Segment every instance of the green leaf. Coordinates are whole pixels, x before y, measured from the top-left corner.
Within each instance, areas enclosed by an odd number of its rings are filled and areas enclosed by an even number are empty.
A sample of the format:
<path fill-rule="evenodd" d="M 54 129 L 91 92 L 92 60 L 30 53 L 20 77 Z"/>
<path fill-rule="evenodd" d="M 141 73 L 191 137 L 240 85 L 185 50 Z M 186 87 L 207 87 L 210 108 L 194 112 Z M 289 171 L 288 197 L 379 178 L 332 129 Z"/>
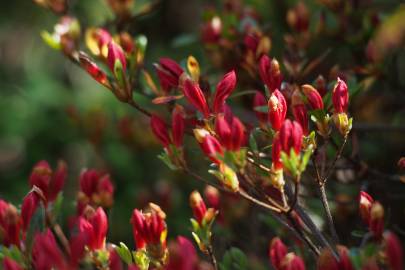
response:
<path fill-rule="evenodd" d="M 300 166 L 299 169 L 300 173 L 304 172 L 308 163 L 310 157 L 313 151 L 313 146 L 311 143 L 311 146 L 310 144 L 302 157 L 300 162 Z"/>
<path fill-rule="evenodd" d="M 115 248 L 118 254 L 123 261 L 127 264 L 132 264 L 133 261 L 132 258 L 131 252 L 126 245 L 122 242 L 120 242 L 120 246 Z"/>
<path fill-rule="evenodd" d="M 170 159 L 170 158 L 167 153 L 163 152 L 162 154 L 158 155 L 158 158 L 164 162 L 171 170 L 177 170 L 177 166 L 172 163 Z"/>
<path fill-rule="evenodd" d="M 231 249 L 226 252 L 221 263 L 219 265 L 221 270 L 240 270 L 249 269 L 248 266 L 248 261 L 246 256 L 240 249 L 232 247 Z"/>
<path fill-rule="evenodd" d="M 191 218 L 190 221 L 192 225 L 192 230 L 195 232 L 197 232 L 200 228 L 199 224 L 195 219 Z"/>
<path fill-rule="evenodd" d="M 254 110 L 258 112 L 267 113 L 268 113 L 268 106 L 266 105 L 262 106 L 258 106 L 254 107 Z"/>
<path fill-rule="evenodd" d="M 258 146 L 256 140 L 254 136 L 254 132 L 252 132 L 249 137 L 249 145 L 251 149 L 254 153 L 258 153 Z"/>
<path fill-rule="evenodd" d="M 58 50 L 62 49 L 61 48 L 60 42 L 58 40 L 57 41 L 53 35 L 46 31 L 42 31 L 41 34 L 40 34 L 45 43 L 53 49 Z"/>
<path fill-rule="evenodd" d="M 61 211 L 63 200 L 63 194 L 64 193 L 60 192 L 57 197 L 55 201 L 53 202 L 52 206 L 52 210 L 53 216 L 57 218 L 59 215 Z"/>

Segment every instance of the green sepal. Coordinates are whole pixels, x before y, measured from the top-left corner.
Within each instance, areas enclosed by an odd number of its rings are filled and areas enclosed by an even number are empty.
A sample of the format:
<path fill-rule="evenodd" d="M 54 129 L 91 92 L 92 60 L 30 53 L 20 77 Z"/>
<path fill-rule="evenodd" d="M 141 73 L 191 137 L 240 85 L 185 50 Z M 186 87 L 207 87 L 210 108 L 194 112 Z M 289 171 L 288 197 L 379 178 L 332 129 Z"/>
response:
<path fill-rule="evenodd" d="M 142 249 L 141 250 L 135 251 L 133 252 L 133 256 L 135 260 L 135 264 L 141 269 L 139 270 L 148 270 L 149 268 L 150 263 L 150 259 L 146 253 L 146 251 Z"/>
<path fill-rule="evenodd" d="M 133 263 L 133 261 L 132 257 L 131 252 L 126 245 L 122 242 L 120 242 L 120 246 L 116 246 L 115 249 L 118 254 L 123 261 L 127 264 L 129 265 Z"/>
<path fill-rule="evenodd" d="M 42 31 L 40 34 L 45 43 L 53 49 L 58 50 L 62 49 L 61 48 L 61 45 L 59 40 L 58 40 L 50 33 L 46 31 Z"/>

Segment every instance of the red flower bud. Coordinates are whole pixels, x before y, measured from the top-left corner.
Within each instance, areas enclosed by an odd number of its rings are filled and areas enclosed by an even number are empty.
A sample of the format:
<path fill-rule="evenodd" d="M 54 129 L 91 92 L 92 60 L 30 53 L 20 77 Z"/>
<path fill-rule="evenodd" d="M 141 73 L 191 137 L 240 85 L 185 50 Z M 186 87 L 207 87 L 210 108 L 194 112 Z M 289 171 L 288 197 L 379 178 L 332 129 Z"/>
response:
<path fill-rule="evenodd" d="M 86 31 L 86 44 L 92 54 L 102 57 L 103 59 L 107 58 L 108 52 L 108 47 L 109 43 L 113 40 L 109 32 L 104 29 L 100 28 L 90 28 L 90 29 Z"/>
<path fill-rule="evenodd" d="M 95 80 L 101 84 L 107 87 L 110 87 L 108 79 L 106 73 L 100 69 L 98 65 L 89 59 L 89 57 L 82 53 L 80 53 L 79 56 L 79 60 L 81 65 L 86 72 Z"/>
<path fill-rule="evenodd" d="M 277 89 L 281 89 L 282 76 L 279 65 L 278 61 L 276 59 L 270 60 L 270 59 L 267 55 L 263 55 L 260 59 L 259 64 L 259 73 L 262 80 L 265 83 L 271 93 Z"/>
<path fill-rule="evenodd" d="M 109 269 L 112 270 L 122 270 L 123 268 L 123 266 L 119 255 L 115 249 L 111 247 L 109 250 Z"/>
<path fill-rule="evenodd" d="M 208 185 L 205 188 L 204 192 L 204 196 L 209 206 L 217 210 L 219 210 L 220 206 L 220 195 L 218 189 L 212 186 Z"/>
<path fill-rule="evenodd" d="M 21 224 L 21 220 L 17 210 L 15 206 L 6 202 L 6 201 L 0 199 L 0 241 L 6 246 L 14 245 L 18 246 L 20 245 L 19 236 Z"/>
<path fill-rule="evenodd" d="M 126 59 L 122 47 L 113 41 L 111 41 L 108 45 L 108 51 L 107 62 L 110 69 L 115 76 L 118 77 L 120 72 L 125 73 L 126 69 Z"/>
<path fill-rule="evenodd" d="M 27 194 L 23 200 L 21 208 L 21 212 L 22 224 L 24 232 L 26 232 L 30 224 L 31 220 L 32 217 L 38 207 L 39 201 L 40 203 L 40 198 L 36 192 L 32 191 Z"/>
<path fill-rule="evenodd" d="M 92 250 L 103 249 L 105 244 L 105 240 L 108 228 L 108 222 L 107 217 L 104 211 L 100 206 L 95 212 L 93 208 L 90 207 L 85 210 L 84 216 L 79 218 L 78 227 L 79 232 L 86 233 L 88 238 L 87 246 Z"/>
<path fill-rule="evenodd" d="M 321 254 L 319 258 L 318 257 L 317 268 L 319 270 L 354 270 L 354 268 L 350 260 L 349 255 L 349 250 L 344 246 L 339 245 L 337 246 L 337 250 L 339 257 L 339 261 L 336 260 L 332 253 L 329 249 L 324 249 Z"/>
<path fill-rule="evenodd" d="M 53 173 L 47 161 L 42 160 L 35 165 L 32 171 L 29 179 L 29 183 L 31 187 L 36 186 L 42 191 L 47 203 L 55 200 L 57 196 L 62 189 L 66 177 L 67 171 L 65 162 L 59 162 L 57 170 Z"/>
<path fill-rule="evenodd" d="M 80 215 L 83 211 L 86 205 L 90 205 L 94 207 L 102 206 L 103 207 L 111 207 L 113 203 L 114 188 L 109 176 L 110 175 L 104 175 L 93 169 L 89 169 L 82 172 L 79 179 L 80 191 L 78 197 L 78 212 Z"/>
<path fill-rule="evenodd" d="M 170 143 L 171 145 L 171 140 L 169 136 L 167 127 L 165 122 L 159 117 L 155 115 L 152 115 L 150 122 L 151 127 L 153 132 L 156 137 L 161 143 L 164 147 L 168 147 Z"/>
<path fill-rule="evenodd" d="M 213 111 L 216 113 L 222 112 L 223 104 L 224 106 L 225 101 L 229 96 L 235 88 L 236 84 L 236 75 L 234 71 L 232 71 L 224 75 L 223 79 L 217 84 L 216 90 L 213 102 Z"/>
<path fill-rule="evenodd" d="M 282 242 L 280 238 L 276 237 L 275 236 L 270 243 L 269 255 L 271 263 L 276 270 L 282 269 L 281 268 L 281 264 L 288 251 L 286 245 Z"/>
<path fill-rule="evenodd" d="M 172 116 L 172 130 L 173 144 L 177 147 L 181 147 L 183 144 L 184 133 L 185 125 L 184 112 L 182 107 L 181 106 L 177 106 L 173 109 Z"/>
<path fill-rule="evenodd" d="M 23 269 L 17 262 L 12 259 L 8 257 L 4 257 L 6 258 L 3 258 L 3 270 L 23 270 Z"/>
<path fill-rule="evenodd" d="M 189 270 L 200 269 L 197 267 L 198 257 L 196 251 L 191 241 L 186 238 L 182 236 L 177 236 L 176 242 L 172 242 L 169 246 L 169 252 L 170 256 L 168 265 L 166 266 L 165 270 Z"/>
<path fill-rule="evenodd" d="M 389 266 L 391 270 L 399 270 L 404 269 L 403 253 L 403 249 L 401 245 L 401 242 L 395 234 L 389 231 L 388 231 L 384 234 L 384 238 L 385 254 L 387 259 L 387 263 Z"/>
<path fill-rule="evenodd" d="M 359 202 L 359 207 L 360 215 L 364 223 L 368 225 L 370 221 L 370 214 L 372 205 L 374 202 L 373 198 L 367 193 L 363 191 L 360 191 Z"/>
<path fill-rule="evenodd" d="M 300 124 L 303 129 L 303 134 L 306 135 L 309 133 L 309 129 L 308 124 L 309 126 L 308 114 L 307 110 L 305 106 L 301 97 L 301 93 L 297 90 L 293 91 L 292 100 L 293 113 L 295 120 Z"/>
<path fill-rule="evenodd" d="M 204 118 L 207 118 L 209 115 L 209 109 L 204 95 L 198 84 L 195 83 L 188 79 L 186 79 L 184 83 L 183 92 L 188 101 L 199 111 L 203 114 Z"/>
<path fill-rule="evenodd" d="M 311 85 L 305 84 L 306 85 L 302 85 L 302 89 L 310 105 L 312 110 L 322 110 L 324 107 L 323 101 L 321 96 L 317 90 L 313 87 Z"/>
<path fill-rule="evenodd" d="M 287 120 L 285 120 L 279 132 L 279 137 L 281 145 L 282 151 L 283 151 L 288 155 L 290 154 L 290 150 L 293 149 L 298 156 L 302 146 L 303 131 L 301 126 L 298 122 L 294 121 L 291 122 L 288 118 Z"/>
<path fill-rule="evenodd" d="M 277 171 L 283 168 L 283 165 L 281 159 L 281 153 L 282 149 L 280 140 L 278 135 L 275 135 L 277 136 L 273 139 L 272 148 L 272 168 Z"/>
<path fill-rule="evenodd" d="M 134 237 L 136 242 L 137 249 L 143 248 L 148 245 L 156 245 L 161 244 L 165 247 L 165 239 L 162 240 L 162 235 L 166 229 L 166 224 L 164 220 L 165 214 L 159 209 L 159 211 L 152 211 L 144 213 L 136 209 L 134 210 L 132 215 L 131 222 L 133 230 Z"/>
<path fill-rule="evenodd" d="M 349 100 L 349 95 L 347 86 L 345 82 L 339 78 L 337 78 L 337 82 L 334 87 L 332 95 L 332 99 L 335 112 L 336 113 L 346 113 L 348 108 Z"/>
<path fill-rule="evenodd" d="M 160 83 L 163 90 L 167 93 L 169 92 L 171 88 L 175 88 L 179 86 L 179 80 L 184 71 L 175 61 L 169 58 L 162 58 L 159 60 L 159 64 L 155 64 L 155 66 Z"/>
<path fill-rule="evenodd" d="M 232 151 L 238 151 L 243 144 L 245 140 L 245 129 L 243 125 L 237 117 L 232 117 L 229 122 L 223 115 L 219 115 L 216 120 L 216 131 L 219 137 L 221 143 L 227 150 Z"/>
<path fill-rule="evenodd" d="M 384 209 L 382 205 L 378 202 L 374 202 L 372 205 L 370 212 L 370 217 L 369 228 L 375 238 L 379 239 L 383 236 L 382 235 L 384 228 Z"/>
<path fill-rule="evenodd" d="M 268 100 L 269 116 L 269 120 L 272 126 L 273 130 L 278 131 L 280 130 L 281 126 L 285 119 L 287 111 L 287 106 L 286 101 L 282 93 L 277 89 L 271 94 L 269 101 Z"/>
<path fill-rule="evenodd" d="M 298 256 L 291 252 L 286 255 L 282 261 L 280 270 L 303 270 L 307 269 L 305 267 L 304 261 Z"/>
<path fill-rule="evenodd" d="M 211 20 L 205 23 L 202 28 L 202 39 L 204 43 L 217 43 L 221 37 L 222 25 L 221 19 L 217 16 L 214 16 Z"/>
<path fill-rule="evenodd" d="M 267 123 L 267 117 L 268 117 L 266 113 L 259 111 L 257 111 L 257 107 L 262 107 L 267 105 L 266 99 L 264 95 L 261 92 L 257 91 L 256 92 L 253 102 L 253 108 L 258 119 L 261 125 L 263 125 Z"/>
<path fill-rule="evenodd" d="M 213 162 L 218 164 L 222 162 L 216 157 L 219 155 L 223 155 L 223 152 L 222 147 L 218 140 L 214 137 L 213 136 L 208 134 L 202 139 L 202 143 L 200 145 L 203 151 Z"/>
<path fill-rule="evenodd" d="M 32 250 L 32 261 L 35 269 L 66 269 L 66 263 L 62 254 L 50 229 L 48 229 L 42 233 L 36 233 L 34 237 L 33 245 Z"/>
<path fill-rule="evenodd" d="M 199 192 L 197 191 L 193 191 L 190 195 L 189 202 L 190 200 L 190 207 L 192 208 L 194 217 L 197 222 L 201 225 L 202 223 L 202 221 L 207 211 L 207 210 L 206 206 Z"/>
<path fill-rule="evenodd" d="M 79 232 L 74 235 L 71 235 L 70 240 L 69 238 L 70 256 L 70 265 L 73 269 L 77 268 L 78 265 L 85 254 L 85 247 L 87 244 L 89 240 L 90 235 L 87 234 L 87 232 Z"/>

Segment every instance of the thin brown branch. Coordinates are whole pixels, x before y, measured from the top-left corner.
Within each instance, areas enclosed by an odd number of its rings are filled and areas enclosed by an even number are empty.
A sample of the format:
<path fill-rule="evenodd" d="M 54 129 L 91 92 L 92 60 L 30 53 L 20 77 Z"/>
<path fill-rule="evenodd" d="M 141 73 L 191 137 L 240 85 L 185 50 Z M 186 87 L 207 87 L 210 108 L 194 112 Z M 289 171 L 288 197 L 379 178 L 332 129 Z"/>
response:
<path fill-rule="evenodd" d="M 213 252 L 213 249 L 211 244 L 209 247 L 208 245 L 207 251 L 210 258 L 212 264 L 215 270 L 218 270 L 218 266 L 216 258 Z"/>

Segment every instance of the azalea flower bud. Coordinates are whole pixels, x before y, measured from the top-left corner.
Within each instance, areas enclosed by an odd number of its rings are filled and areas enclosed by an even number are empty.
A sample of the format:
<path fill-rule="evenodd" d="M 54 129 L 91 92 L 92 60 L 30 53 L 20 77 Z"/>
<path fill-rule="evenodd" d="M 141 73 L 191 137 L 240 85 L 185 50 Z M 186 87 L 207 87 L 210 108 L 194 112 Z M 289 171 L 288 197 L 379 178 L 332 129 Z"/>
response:
<path fill-rule="evenodd" d="M 258 107 L 263 107 L 267 105 L 266 99 L 264 95 L 261 92 L 257 91 L 256 92 L 253 102 L 253 108 L 255 112 L 257 119 L 258 119 L 261 126 L 264 126 L 267 122 L 268 115 L 265 113 L 257 110 Z"/>
<path fill-rule="evenodd" d="M 196 221 L 201 225 L 204 217 L 207 211 L 206 205 L 205 204 L 199 192 L 197 191 L 193 191 L 190 195 L 189 201 L 190 199 L 190 205 L 193 211 L 193 214 Z"/>
<path fill-rule="evenodd" d="M 172 116 L 172 131 L 173 143 L 176 147 L 180 148 L 183 144 L 184 132 L 185 126 L 184 111 L 182 107 L 178 105 L 173 109 Z"/>
<path fill-rule="evenodd" d="M 281 268 L 281 264 L 284 258 L 287 254 L 288 250 L 286 246 L 281 240 L 280 238 L 276 237 L 272 239 L 270 243 L 269 256 L 271 263 L 276 270 L 282 269 Z"/>
<path fill-rule="evenodd" d="M 351 121 L 346 113 L 338 113 L 333 115 L 333 118 L 335 125 L 339 131 L 343 136 L 348 136 L 346 135 L 350 132 L 351 126 Z"/>
<path fill-rule="evenodd" d="M 387 265 L 391 268 L 388 269 L 395 270 L 399 270 L 404 269 L 404 265 L 403 254 L 404 256 L 402 245 L 401 247 L 401 242 L 397 236 L 393 233 L 389 231 L 388 231 L 384 233 L 384 250 L 386 258 Z"/>
<path fill-rule="evenodd" d="M 277 89 L 271 94 L 269 101 L 268 102 L 269 115 L 268 113 L 270 123 L 271 123 L 273 130 L 278 131 L 280 130 L 281 126 L 285 119 L 287 111 L 287 106 L 286 101 L 282 93 Z"/>
<path fill-rule="evenodd" d="M 148 250 L 153 251 L 155 257 L 159 258 L 163 256 L 166 245 L 166 224 L 164 220 L 165 216 L 164 212 L 159 209 L 161 208 L 153 208 L 143 213 L 137 209 L 134 210 L 132 216 L 131 221 L 134 237 L 136 243 L 137 249 L 141 249 L 146 247 Z"/>
<path fill-rule="evenodd" d="M 303 130 L 303 135 L 308 135 L 309 131 L 309 129 L 308 124 L 309 126 L 308 114 L 307 110 L 304 104 L 299 91 L 295 90 L 293 93 L 292 97 L 292 101 L 293 113 L 295 119 L 301 126 Z"/>
<path fill-rule="evenodd" d="M 306 84 L 301 86 L 303 92 L 307 98 L 312 110 L 323 110 L 324 106 L 322 98 L 318 91 L 312 86 L 308 84 Z"/>
<path fill-rule="evenodd" d="M 194 246 L 191 241 L 186 238 L 182 236 L 178 236 L 175 242 L 171 242 L 169 245 L 169 252 L 170 256 L 168 265 L 165 268 L 165 270 L 188 270 L 197 269 L 198 257 Z"/>
<path fill-rule="evenodd" d="M 204 118 L 208 118 L 209 114 L 209 110 L 206 99 L 199 85 L 195 83 L 189 79 L 186 79 L 184 83 L 183 90 L 183 92 L 187 100 L 199 111 L 203 114 Z"/>
<path fill-rule="evenodd" d="M 276 59 L 270 60 L 270 59 L 267 55 L 263 55 L 260 59 L 259 64 L 259 73 L 262 80 L 268 88 L 271 93 L 277 89 L 281 89 L 282 76 L 279 64 L 277 60 Z"/>
<path fill-rule="evenodd" d="M 111 87 L 108 80 L 107 76 L 105 72 L 101 70 L 97 64 L 90 60 L 88 56 L 80 52 L 79 56 L 79 60 L 82 67 L 92 78 L 101 84 L 109 88 Z"/>
<path fill-rule="evenodd" d="M 76 232 L 70 236 L 69 242 L 70 252 L 70 265 L 71 269 L 76 269 L 78 266 L 82 258 L 84 257 L 86 249 L 86 246 L 88 242 L 90 235 L 87 234 L 87 232 Z"/>
<path fill-rule="evenodd" d="M 214 16 L 207 22 L 203 25 L 202 30 L 202 41 L 205 43 L 217 43 L 219 40 L 221 36 L 222 28 L 222 23 L 220 17 L 216 16 Z"/>
<path fill-rule="evenodd" d="M 23 270 L 23 268 L 14 260 L 8 257 L 4 257 L 6 258 L 3 258 L 3 263 L 2 261 L 3 268 L 1 269 L 6 270 Z"/>
<path fill-rule="evenodd" d="M 164 147 L 168 147 L 171 143 L 171 139 L 170 139 L 166 124 L 161 118 L 155 115 L 152 115 L 150 122 L 151 127 L 153 132 L 156 137 Z"/>
<path fill-rule="evenodd" d="M 34 237 L 32 251 L 32 260 L 34 269 L 67 269 L 66 261 L 65 260 L 50 229 L 48 229 L 44 232 L 40 233 L 36 233 Z"/>
<path fill-rule="evenodd" d="M 273 139 L 272 148 L 272 168 L 275 170 L 273 171 L 277 171 L 283 168 L 283 165 L 281 159 L 281 154 L 282 148 L 280 140 L 279 135 L 275 135 L 277 136 Z"/>
<path fill-rule="evenodd" d="M 212 207 L 217 210 L 220 208 L 220 194 L 217 188 L 213 187 L 214 186 L 207 185 L 205 188 L 204 192 L 204 196 L 210 207 Z"/>
<path fill-rule="evenodd" d="M 228 151 L 239 151 L 245 140 L 245 129 L 243 125 L 240 120 L 236 117 L 232 117 L 229 123 L 223 115 L 219 115 L 216 120 L 216 131 L 220 139 L 221 145 L 225 147 Z"/>
<path fill-rule="evenodd" d="M 367 193 L 363 191 L 360 191 L 359 206 L 360 215 L 364 223 L 368 225 L 370 221 L 370 216 L 371 208 L 374 202 L 373 198 Z"/>
<path fill-rule="evenodd" d="M 21 215 L 23 231 L 25 232 L 27 231 L 31 221 L 31 219 L 38 207 L 40 200 L 39 196 L 38 195 L 35 191 L 31 191 L 24 197 L 21 208 Z"/>
<path fill-rule="evenodd" d="M 236 76 L 235 71 L 228 72 L 230 73 L 225 74 L 221 81 L 217 84 L 216 90 L 213 101 L 213 111 L 216 113 L 220 113 L 226 100 L 235 88 L 236 84 Z"/>
<path fill-rule="evenodd" d="M 161 86 L 165 93 L 169 92 L 171 88 L 177 88 L 179 85 L 179 81 L 181 76 L 184 72 L 184 70 L 173 60 L 169 58 L 161 58 L 158 64 L 155 64 L 155 66 L 157 73 Z"/>
<path fill-rule="evenodd" d="M 135 43 L 133 37 L 127 32 L 122 32 L 118 34 L 117 41 L 126 54 L 128 55 L 132 54 L 135 50 Z M 123 0 L 126 1 L 128 0 Z"/>
<path fill-rule="evenodd" d="M 5 201 L 0 199 L 0 242 L 7 247 L 13 245 L 20 246 L 20 239 L 19 235 L 20 233 L 21 221 L 17 208 L 13 205 Z"/>
<path fill-rule="evenodd" d="M 61 190 L 62 190 L 67 173 L 67 168 L 65 163 L 61 161 L 58 164 L 58 166 L 55 172 L 53 172 L 47 161 L 42 160 L 35 165 L 32 171 L 29 179 L 29 183 L 31 187 L 35 186 L 41 190 L 43 194 L 46 203 L 54 201 Z"/>
<path fill-rule="evenodd" d="M 349 95 L 347 86 L 345 82 L 339 78 L 337 78 L 337 82 L 334 87 L 332 95 L 332 99 L 335 112 L 336 113 L 338 114 L 343 113 L 347 113 L 348 106 L 349 102 Z"/>
<path fill-rule="evenodd" d="M 102 28 L 89 28 L 86 32 L 85 37 L 85 41 L 88 48 L 91 52 L 94 55 L 102 58 L 103 59 L 107 59 L 108 53 L 108 46 L 112 40 L 112 37 L 108 31 Z"/>
<path fill-rule="evenodd" d="M 126 64 L 127 66 L 125 55 L 121 46 L 116 43 L 112 40 L 108 45 L 108 49 L 107 62 L 110 69 L 114 75 L 114 76 L 120 80 L 123 80 L 122 76 L 124 76 L 126 69 Z"/>
<path fill-rule="evenodd" d="M 280 130 L 279 135 L 282 151 L 283 151 L 288 155 L 290 154 L 290 150 L 293 149 L 298 156 L 302 146 L 303 131 L 301 126 L 298 122 L 294 121 L 291 122 L 288 118 L 287 120 L 285 120 Z"/>
<path fill-rule="evenodd" d="M 369 228 L 370 230 L 373 234 L 375 238 L 379 239 L 383 236 L 382 235 L 384 228 L 384 209 L 382 205 L 378 202 L 374 202 L 371 208 L 370 213 L 370 217 Z"/>
<path fill-rule="evenodd" d="M 234 192 L 237 192 L 239 189 L 239 183 L 237 175 L 233 169 L 228 166 L 224 163 L 220 163 L 219 166 L 219 171 L 221 175 L 221 176 L 219 179 L 224 186 L 230 190 Z"/>
<path fill-rule="evenodd" d="M 196 128 L 198 129 L 194 129 L 193 132 L 195 137 L 198 142 L 199 143 L 201 144 L 204 140 L 205 136 L 210 135 L 210 134 L 206 129 L 200 128 Z"/>
<path fill-rule="evenodd" d="M 206 135 L 203 139 L 201 144 L 200 145 L 204 153 L 210 158 L 212 162 L 213 162 L 218 164 L 222 162 L 216 157 L 224 155 L 223 154 L 222 146 L 221 145 L 217 139 L 211 135 Z"/>
<path fill-rule="evenodd" d="M 287 254 L 286 255 L 282 261 L 280 266 L 281 266 L 280 270 L 303 270 L 307 269 L 305 267 L 304 261 L 298 256 L 292 252 Z"/>
<path fill-rule="evenodd" d="M 110 245 L 109 252 L 109 265 L 108 265 L 110 270 L 122 270 L 124 269 L 120 257 L 118 253 L 112 245 Z"/>
<path fill-rule="evenodd" d="M 114 187 L 111 181 L 110 176 L 106 174 L 102 174 L 97 171 L 93 169 L 89 169 L 82 172 L 79 179 L 80 190 L 78 196 L 78 203 L 77 208 L 79 216 L 84 211 L 85 206 L 89 205 L 95 207 L 101 206 L 108 208 L 112 206 L 113 202 L 114 191 Z"/>
<path fill-rule="evenodd" d="M 339 257 L 339 261 L 336 260 L 332 253 L 330 249 L 325 248 L 318 259 L 317 264 L 317 269 L 320 270 L 353 270 L 355 269 L 350 259 L 349 255 L 349 251 L 346 247 L 341 245 L 337 245 L 337 250 Z"/>
<path fill-rule="evenodd" d="M 108 222 L 107 217 L 103 209 L 99 206 L 96 211 L 92 207 L 87 207 L 84 212 L 82 217 L 79 218 L 78 224 L 78 228 L 79 232 L 86 233 L 88 237 L 87 245 L 91 250 L 95 250 L 104 249 L 105 245 L 105 240 L 108 228 Z"/>

